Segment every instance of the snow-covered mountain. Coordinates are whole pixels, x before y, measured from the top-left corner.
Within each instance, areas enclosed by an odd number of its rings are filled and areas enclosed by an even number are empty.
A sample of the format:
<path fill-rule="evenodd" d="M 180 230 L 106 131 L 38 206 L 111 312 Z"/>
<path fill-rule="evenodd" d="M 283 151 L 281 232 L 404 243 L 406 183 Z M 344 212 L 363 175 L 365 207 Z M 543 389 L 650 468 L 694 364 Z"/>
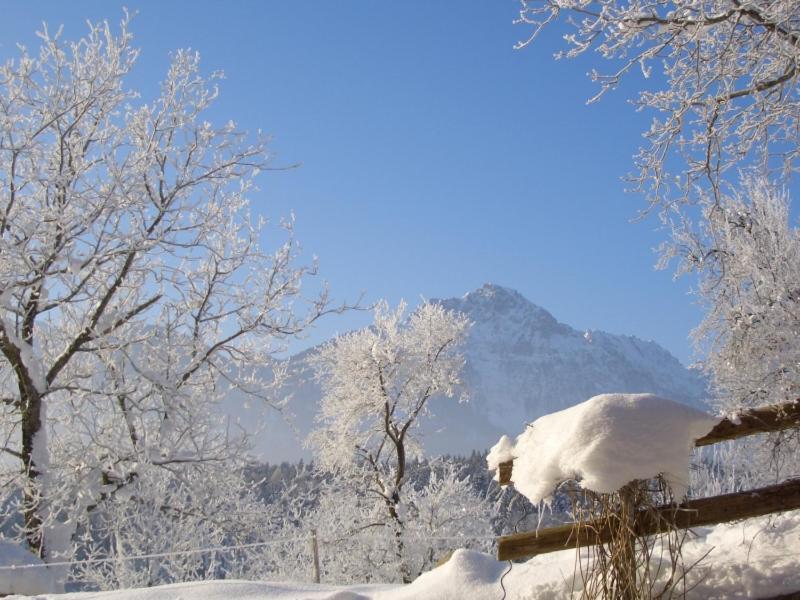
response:
<path fill-rule="evenodd" d="M 454 399 L 435 398 L 430 405 L 434 416 L 421 427 L 423 444 L 428 454 L 469 454 L 473 449 L 482 450 L 492 446 L 502 434 L 517 435 L 527 423 L 544 414 L 556 411 L 605 392 L 650 392 L 701 407 L 706 391 L 705 380 L 695 372 L 688 370 L 670 353 L 654 342 L 600 331 L 580 332 L 558 321 L 548 312 L 513 290 L 489 283 L 463 297 L 439 300 L 445 307 L 466 313 L 473 323 L 465 350 L 467 362 L 462 378 L 469 397 L 469 402 L 461 403 Z M 288 388 L 293 396 L 287 411 L 294 414 L 292 429 L 276 415 L 269 415 L 265 429 L 258 437 L 258 457 L 271 462 L 309 458 L 300 441 L 311 429 L 321 393 L 306 362 L 313 349 L 290 358 L 292 376 Z"/>

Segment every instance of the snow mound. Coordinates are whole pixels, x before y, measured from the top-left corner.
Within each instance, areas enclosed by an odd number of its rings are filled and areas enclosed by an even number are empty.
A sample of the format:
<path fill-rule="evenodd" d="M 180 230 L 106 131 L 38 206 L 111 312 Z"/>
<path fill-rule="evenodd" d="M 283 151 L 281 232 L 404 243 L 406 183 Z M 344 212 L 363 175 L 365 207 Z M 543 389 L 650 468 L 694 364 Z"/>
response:
<path fill-rule="evenodd" d="M 661 474 L 671 486 L 676 498 L 682 498 L 687 490 L 689 478 L 689 459 L 695 440 L 709 432 L 719 420 L 690 406 L 650 394 L 602 394 L 573 407 L 538 418 L 518 437 L 512 450 L 508 448 L 508 439 L 501 439 L 490 453 L 489 468 L 495 468 L 503 459 L 514 458 L 513 481 L 516 489 L 535 503 L 551 498 L 556 486 L 564 480 L 578 479 L 583 487 L 601 493 L 612 493 L 634 479 L 646 479 Z"/>
<path fill-rule="evenodd" d="M 491 598 L 498 597 L 499 583 L 500 577 L 507 568 L 507 564 L 498 562 L 494 557 L 472 550 L 460 549 L 455 551 L 450 559 L 443 565 L 429 572 L 424 573 L 407 586 L 399 587 L 377 597 L 383 600 L 411 600 L 421 598 L 428 600 L 461 600 L 465 598 Z"/>
<path fill-rule="evenodd" d="M 62 587 L 57 582 L 53 574 L 46 568 L 29 568 L 27 569 L 11 570 L 3 569 L 0 573 L 0 596 L 7 594 L 34 594 L 51 593 L 63 591 Z M 0 540 L 0 563 L 2 567 L 45 564 L 39 558 L 21 546 L 6 540 Z"/>
<path fill-rule="evenodd" d="M 689 580 L 699 581 L 695 596 L 710 599 L 725 599 L 766 598 L 800 591 L 800 573 L 797 550 L 800 546 L 800 510 L 786 513 L 746 520 L 738 523 L 720 524 L 710 529 L 692 544 L 688 546 L 690 553 L 688 563 L 698 560 L 708 552 L 710 559 L 699 562 Z"/>

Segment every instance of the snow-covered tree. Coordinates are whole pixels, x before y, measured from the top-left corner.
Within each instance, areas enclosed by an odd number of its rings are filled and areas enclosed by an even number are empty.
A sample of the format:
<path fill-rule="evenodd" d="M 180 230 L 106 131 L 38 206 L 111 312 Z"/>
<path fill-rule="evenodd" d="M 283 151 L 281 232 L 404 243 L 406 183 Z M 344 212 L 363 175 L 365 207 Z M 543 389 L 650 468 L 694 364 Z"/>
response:
<path fill-rule="evenodd" d="M 698 294 L 706 309 L 705 319 L 692 334 L 704 358 L 700 363 L 712 377 L 717 407 L 722 413 L 735 414 L 738 410 L 770 404 L 779 404 L 800 398 L 800 231 L 790 223 L 788 194 L 761 179 L 745 179 L 740 191 L 723 195 L 718 202 L 708 197 L 702 204 L 703 213 L 697 233 L 690 227 L 675 228 L 674 237 L 681 250 L 682 268 L 699 273 Z M 742 447 L 722 452 L 726 464 L 720 467 L 728 478 L 735 462 L 739 479 L 773 482 L 787 475 L 794 475 L 800 460 L 797 443 L 786 443 L 786 434 L 769 436 L 771 444 L 761 445 L 750 440 L 737 443 Z"/>
<path fill-rule="evenodd" d="M 359 520 L 358 530 L 375 528 L 388 531 L 393 539 L 392 554 L 401 580 L 408 581 L 418 573 L 410 563 L 404 540 L 412 517 L 409 507 L 408 464 L 412 458 L 420 456 L 421 448 L 415 435 L 420 422 L 429 412 L 429 403 L 437 397 L 451 397 L 455 394 L 464 360 L 460 350 L 469 326 L 467 318 L 439 305 L 425 302 L 406 319 L 404 303 L 393 311 L 383 302 L 376 307 L 374 326 L 338 337 L 321 349 L 314 362 L 324 390 L 318 418 L 319 426 L 308 438 L 318 464 L 343 479 L 359 499 L 365 517 Z"/>
<path fill-rule="evenodd" d="M 372 493 L 362 478 L 348 478 L 342 472 L 328 478 L 319 490 L 319 503 L 305 517 L 302 525 L 314 527 L 319 534 L 321 573 L 324 582 L 331 583 L 395 582 L 405 577 L 412 579 L 424 572 L 432 569 L 454 549 L 466 547 L 489 551 L 494 535 L 491 523 L 494 516 L 492 503 L 476 489 L 469 477 L 453 461 L 436 460 L 429 463 L 414 462 L 410 469 L 415 476 L 403 485 L 401 512 L 403 516 L 402 547 L 398 555 L 396 522 L 387 517 L 385 504 Z M 302 531 L 293 531 L 290 535 L 299 535 Z"/>
<path fill-rule="evenodd" d="M 71 576 L 85 588 L 112 589 L 142 587 L 188 581 L 231 578 L 244 579 L 262 579 L 275 575 L 275 556 L 274 533 L 283 519 L 276 506 L 266 506 L 242 480 L 241 473 L 235 470 L 184 470 L 179 480 L 166 471 L 153 469 L 105 501 L 100 509 L 91 512 L 89 519 L 82 520 L 75 536 L 76 554 L 84 561 L 77 564 Z"/>
<path fill-rule="evenodd" d="M 636 171 L 630 176 L 640 190 L 648 193 L 651 206 L 671 207 L 696 199 L 699 192 L 721 197 L 726 173 L 749 161 L 760 165 L 762 169 L 796 170 L 798 156 L 797 131 L 800 124 L 800 106 L 797 82 L 800 71 L 800 1 L 790 0 L 521 0 L 520 21 L 532 27 L 530 37 L 519 46 L 530 44 L 547 24 L 564 21 L 569 49 L 556 56 L 573 58 L 592 50 L 613 65 L 607 73 L 594 69 L 590 76 L 601 86 L 595 100 L 639 71 L 646 80 L 633 104 L 655 114 L 650 128 L 644 134 L 649 143 L 636 157 Z"/>
<path fill-rule="evenodd" d="M 727 410 L 781 402 L 800 397 L 800 239 L 800 232 L 790 224 L 787 194 L 770 186 L 762 180 L 751 180 L 736 194 L 724 196 L 720 202 L 706 205 L 702 225 L 705 235 L 699 238 L 677 231 L 678 239 L 684 246 L 688 264 L 704 263 L 699 291 L 708 308 L 704 321 L 695 333 L 698 343 L 707 345 L 708 360 L 706 366 L 711 371 Z M 713 238 L 713 248 L 706 241 Z"/>
<path fill-rule="evenodd" d="M 295 265 L 297 252 L 290 221 L 279 231 L 277 250 L 267 253 L 259 244 L 268 231 L 262 219 L 251 217 L 247 203 L 257 174 L 268 165 L 264 136 L 248 137 L 231 121 L 217 128 L 204 117 L 217 95 L 216 76 L 203 77 L 196 52 L 177 51 L 155 98 L 146 103 L 124 85 L 137 57 L 125 16 L 116 34 L 108 24 L 91 25 L 87 36 L 72 43 L 43 30 L 38 54 L 23 50 L 0 69 L 0 400 L 0 486 L 7 506 L 17 506 L 22 518 L 16 524 L 35 552 L 51 558 L 79 528 L 92 526 L 92 516 L 107 503 L 136 502 L 151 506 L 159 489 L 190 499 L 197 488 L 230 490 L 219 474 L 239 470 L 244 461 L 245 435 L 214 408 L 231 391 L 274 404 L 273 380 L 259 375 L 285 341 L 327 310 L 326 294 L 306 300 L 300 294 L 301 280 L 311 269 Z"/>
<path fill-rule="evenodd" d="M 636 156 L 636 169 L 631 179 L 672 230 L 672 239 L 663 245 L 661 267 L 678 258 L 678 272 L 698 275 L 701 295 L 709 314 L 696 333 L 708 371 L 713 375 L 722 407 L 728 411 L 767 402 L 785 402 L 798 397 L 798 361 L 796 303 L 798 286 L 796 230 L 788 225 L 788 198 L 774 190 L 797 170 L 800 153 L 800 88 L 800 3 L 796 0 L 521 0 L 520 21 L 531 27 L 531 36 L 519 45 L 526 46 L 547 26 L 562 21 L 569 49 L 559 55 L 571 58 L 593 51 L 613 65 L 607 74 L 594 69 L 590 75 L 601 87 L 593 101 L 640 71 L 643 78 L 635 107 L 653 114 L 652 124 L 644 134 L 648 143 Z"/>

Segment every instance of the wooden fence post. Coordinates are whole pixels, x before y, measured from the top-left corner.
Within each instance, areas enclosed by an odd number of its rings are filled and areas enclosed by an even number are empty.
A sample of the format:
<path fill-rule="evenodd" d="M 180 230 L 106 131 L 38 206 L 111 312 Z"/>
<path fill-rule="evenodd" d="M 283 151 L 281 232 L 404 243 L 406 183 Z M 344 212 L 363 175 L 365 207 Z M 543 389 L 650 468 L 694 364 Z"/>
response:
<path fill-rule="evenodd" d="M 320 567 L 318 546 L 317 531 L 316 529 L 311 529 L 311 548 L 313 561 L 314 577 L 314 583 L 320 583 Z"/>
<path fill-rule="evenodd" d="M 611 562 L 614 584 L 615 596 L 623 600 L 636 600 L 637 592 L 637 560 L 636 553 L 635 520 L 637 508 L 635 502 L 635 482 L 628 484 L 619 490 L 620 504 L 616 521 L 612 521 L 612 538 L 610 542 Z"/>

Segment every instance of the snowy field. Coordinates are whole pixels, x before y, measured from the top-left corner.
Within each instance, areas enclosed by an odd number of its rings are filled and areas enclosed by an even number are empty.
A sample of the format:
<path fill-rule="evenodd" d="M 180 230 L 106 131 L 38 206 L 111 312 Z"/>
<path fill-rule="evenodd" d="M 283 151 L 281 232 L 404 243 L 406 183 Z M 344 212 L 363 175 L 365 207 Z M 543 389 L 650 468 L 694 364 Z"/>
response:
<path fill-rule="evenodd" d="M 421 576 L 410 585 L 367 585 L 342 587 L 323 585 L 262 582 L 222 581 L 177 584 L 152 588 L 109 592 L 15 596 L 11 598 L 35 598 L 39 600 L 175 600 L 179 599 L 216 600 L 410 600 L 414 599 L 451 600 L 471 599 L 478 600 L 522 599 L 553 600 L 580 596 L 580 577 L 574 578 L 575 551 L 567 551 L 536 557 L 525 563 L 515 563 L 509 572 L 509 564 L 496 561 L 492 556 L 468 550 L 457 550 L 446 564 Z M 800 590 L 800 510 L 788 513 L 696 530 L 693 539 L 684 545 L 686 565 L 706 557 L 687 574 L 687 597 L 694 599 L 720 599 L 765 598 Z"/>
<path fill-rule="evenodd" d="M 523 432 L 514 443 L 504 437 L 489 454 L 489 466 L 514 458 L 514 485 L 534 502 L 545 500 L 558 481 L 580 477 L 583 485 L 601 492 L 611 492 L 629 481 L 660 472 L 682 496 L 689 478 L 689 457 L 694 440 L 708 431 L 717 420 L 697 410 L 648 394 L 607 394 L 541 418 Z M 583 548 L 579 556 L 574 549 L 540 556 L 523 563 L 498 562 L 493 556 L 466 549 L 457 550 L 445 564 L 427 572 L 408 585 L 375 585 L 335 586 L 280 582 L 211 581 L 107 592 L 16 596 L 46 600 L 82 600 L 107 598 L 118 600 L 169 600 L 173 599 L 228 600 L 270 599 L 291 600 L 315 599 L 355 600 L 470 599 L 481 600 L 553 600 L 580 597 L 591 549 Z M 764 598 L 800 591 L 800 510 L 690 531 L 682 547 L 684 575 L 674 592 L 693 599 Z M 669 553 L 656 544 L 652 553 L 653 597 L 657 597 L 669 574 Z M 19 578 L 19 585 L 11 591 L 23 592 L 31 577 L 41 576 L 44 570 L 24 568 L 24 558 L 10 557 L 20 568 L 2 573 Z"/>

